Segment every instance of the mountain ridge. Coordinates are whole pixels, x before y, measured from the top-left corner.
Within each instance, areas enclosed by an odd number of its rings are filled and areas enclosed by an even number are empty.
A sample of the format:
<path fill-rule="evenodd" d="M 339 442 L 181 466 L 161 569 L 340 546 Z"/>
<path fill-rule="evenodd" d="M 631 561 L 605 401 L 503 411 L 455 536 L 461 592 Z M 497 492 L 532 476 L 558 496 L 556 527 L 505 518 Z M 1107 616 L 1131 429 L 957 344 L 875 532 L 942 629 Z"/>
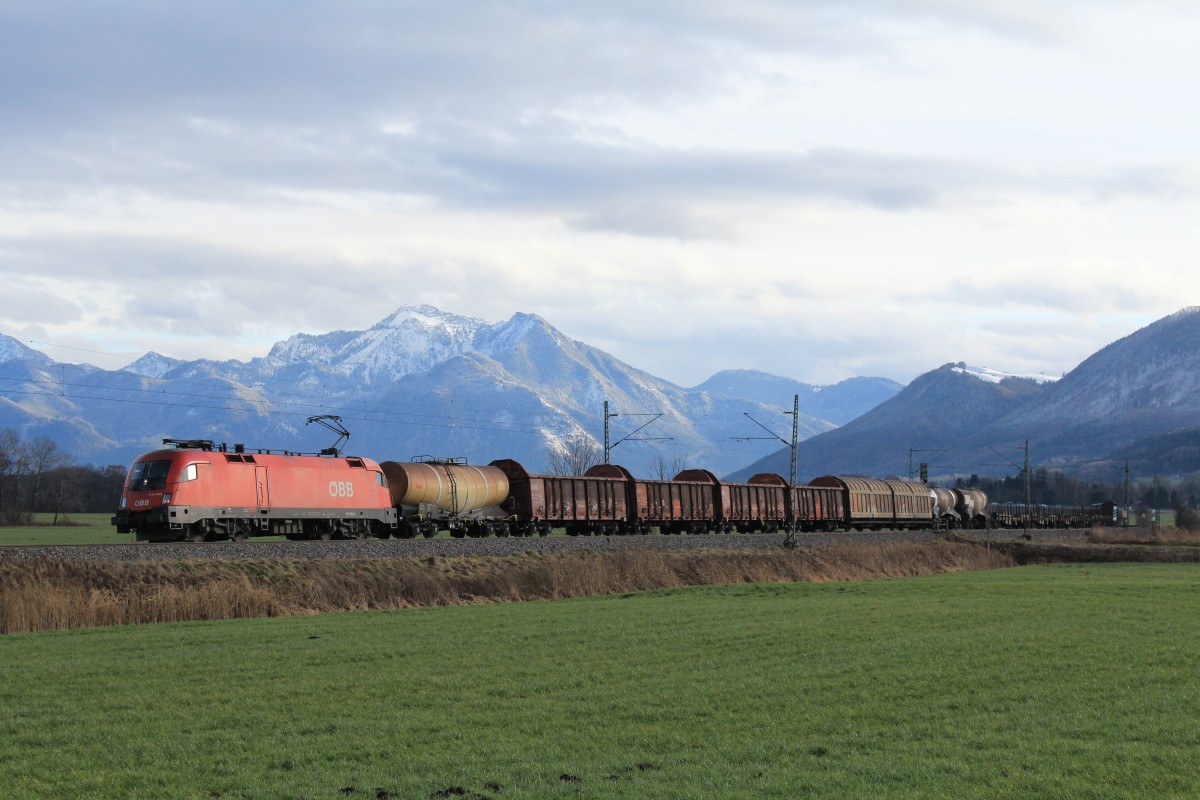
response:
<path fill-rule="evenodd" d="M 69 431 L 64 448 L 80 457 L 123 463 L 167 437 L 259 442 L 294 450 L 317 450 L 328 445 L 303 421 L 322 412 L 344 415 L 353 434 L 348 448 L 368 457 L 405 458 L 418 453 L 467 456 L 474 462 L 509 456 L 540 469 L 547 448 L 582 433 L 601 443 L 605 399 L 613 412 L 612 439 L 617 442 L 630 433 L 635 413 L 662 413 L 646 433 L 614 450 L 613 460 L 648 475 L 662 462 L 728 471 L 753 457 L 753 452 L 729 443 L 747 431 L 744 413 L 768 414 L 790 406 L 791 396 L 765 397 L 762 392 L 742 398 L 680 387 L 566 335 L 538 315 L 518 312 L 500 323 L 454 314 L 427 306 L 403 306 L 365 330 L 294 334 L 250 361 L 179 360 L 152 351 L 116 372 L 62 365 L 29 348 L 11 350 L 24 358 L 21 379 L 32 385 L 66 381 L 48 373 L 91 369 L 98 375 L 87 395 L 65 389 L 53 400 L 0 403 L 0 425 L 36 434 L 54 424 Z M 898 385 L 872 378 L 872 394 L 822 386 L 831 408 L 850 418 Z M 799 430 L 806 436 L 832 429 L 835 423 L 802 413 Z M 122 411 L 136 398 L 136 420 Z"/>
<path fill-rule="evenodd" d="M 168 437 L 205 438 L 314 452 L 328 445 L 306 418 L 329 413 L 344 415 L 353 431 L 350 449 L 372 458 L 403 458 L 419 454 L 468 457 L 474 462 L 514 457 L 536 471 L 542 468 L 546 450 L 580 434 L 601 445 L 606 400 L 610 410 L 612 460 L 646 476 L 668 464 L 701 467 L 738 479 L 760 471 L 787 473 L 788 449 L 764 454 L 736 441 L 757 438 L 760 431 L 744 417 L 779 421 L 778 430 L 786 432 L 793 395 L 800 403 L 798 460 L 801 480 L 832 472 L 902 477 L 926 461 L 933 475 L 1009 473 L 1028 440 L 1036 465 L 1100 474 L 1128 457 L 1148 470 L 1158 469 L 1153 447 L 1166 448 L 1161 464 L 1200 470 L 1196 431 L 1200 431 L 1200 306 L 1182 309 L 1103 347 L 1061 378 L 1014 375 L 952 361 L 915 378 L 907 387 L 881 378 L 855 377 L 830 386 L 817 386 L 755 370 L 722 370 L 694 387 L 681 387 L 564 334 L 537 314 L 515 313 L 507 321 L 489 322 L 424 306 L 403 306 L 365 330 L 294 334 L 251 361 L 177 360 L 153 351 L 114 372 L 57 362 L 11 337 L 0 336 L 5 391 L 0 397 L 0 427 L 53 436 L 78 457 L 124 463 Z M 631 438 L 634 428 L 657 413 L 648 430 Z"/>
<path fill-rule="evenodd" d="M 1102 480 L 1114 480 L 1123 466 L 1123 452 L 1142 452 L 1141 469 L 1154 472 L 1160 466 L 1139 447 L 1167 434 L 1187 443 L 1187 432 L 1200 428 L 1200 354 L 1194 344 L 1200 340 L 1200 307 L 1192 306 L 1173 313 L 1105 346 L 1058 380 L 1042 382 L 1013 376 L 996 381 L 956 369 L 957 364 L 946 364 L 917 378 L 899 393 L 848 424 L 805 441 L 798 450 L 798 462 L 810 471 L 907 476 L 909 456 L 926 452 L 932 474 L 1011 474 L 1019 453 L 1030 443 L 1036 466 L 1085 473 Z M 779 451 L 729 475 L 737 480 L 757 471 L 776 471 L 791 458 L 789 451 Z M 1174 469 L 1200 470 L 1200 456 L 1186 445 L 1172 449 Z"/>

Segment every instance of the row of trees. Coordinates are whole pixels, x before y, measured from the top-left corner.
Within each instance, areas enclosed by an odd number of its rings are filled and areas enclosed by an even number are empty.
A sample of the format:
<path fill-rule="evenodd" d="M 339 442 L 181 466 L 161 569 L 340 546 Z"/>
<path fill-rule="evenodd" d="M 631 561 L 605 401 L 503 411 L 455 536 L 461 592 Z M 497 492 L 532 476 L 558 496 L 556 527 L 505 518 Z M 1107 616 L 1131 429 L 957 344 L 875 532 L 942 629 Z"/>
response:
<path fill-rule="evenodd" d="M 1074 506 L 1087 505 L 1113 500 L 1112 487 L 1103 484 L 1086 482 L 1061 473 L 1039 468 L 1030 472 L 1029 500 L 1035 504 Z M 980 488 L 987 494 L 990 501 L 1025 503 L 1026 496 L 1024 471 L 1019 471 L 1017 475 L 1001 478 L 982 477 L 973 474 L 968 478 L 958 478 L 955 482 L 955 488 Z"/>
<path fill-rule="evenodd" d="M 56 514 L 105 512 L 114 510 L 126 475 L 125 468 L 117 465 L 101 467 L 75 465 L 72 457 L 60 448 L 57 442 L 45 436 L 37 436 L 26 440 L 14 429 L 2 429 L 0 433 L 0 524 L 28 524 L 33 514 L 46 512 Z"/>
<path fill-rule="evenodd" d="M 1125 484 L 1103 483 L 1084 481 L 1061 473 L 1039 468 L 1030 471 L 1030 499 L 1032 503 L 1051 505 L 1088 505 L 1108 501 L 1123 505 L 1126 500 Z M 1153 509 L 1200 509 L 1200 479 L 1190 478 L 1172 482 L 1152 478 L 1131 480 L 1128 487 L 1128 505 L 1142 504 Z M 973 475 L 955 480 L 955 488 L 978 488 L 984 490 L 990 499 L 999 502 L 1025 502 L 1025 482 L 1023 470 L 1016 475 L 1003 478 L 990 478 Z"/>

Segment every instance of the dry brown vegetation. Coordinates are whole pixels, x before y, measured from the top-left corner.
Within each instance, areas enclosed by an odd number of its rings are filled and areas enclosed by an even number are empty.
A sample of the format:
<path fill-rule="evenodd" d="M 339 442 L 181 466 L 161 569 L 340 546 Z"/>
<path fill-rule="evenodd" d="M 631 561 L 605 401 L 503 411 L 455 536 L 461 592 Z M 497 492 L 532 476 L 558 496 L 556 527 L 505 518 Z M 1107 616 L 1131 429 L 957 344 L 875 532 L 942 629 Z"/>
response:
<path fill-rule="evenodd" d="M 1081 541 L 1007 541 L 993 542 L 992 547 L 1009 556 L 1018 564 L 1147 562 L 1160 563 L 1200 563 L 1200 537 L 1195 532 L 1170 527 L 1158 529 L 1130 528 L 1126 529 L 1096 528 L 1087 533 Z"/>
<path fill-rule="evenodd" d="M 0 633 L 140 623 L 296 615 L 328 612 L 581 597 L 693 585 L 767 582 L 864 580 L 996 568 L 1013 564 L 1009 555 L 968 543 L 930 542 L 869 545 L 850 544 L 808 549 L 769 551 L 621 551 L 606 553 L 525 554 L 506 558 L 432 557 L 404 559 L 214 560 L 171 562 L 133 561 L 71 562 L 55 560 L 0 559 Z"/>
<path fill-rule="evenodd" d="M 1085 536 L 1088 542 L 1101 544 L 1146 545 L 1169 545 L 1200 546 L 1200 530 L 1190 530 L 1172 526 L 1159 528 L 1094 528 Z"/>

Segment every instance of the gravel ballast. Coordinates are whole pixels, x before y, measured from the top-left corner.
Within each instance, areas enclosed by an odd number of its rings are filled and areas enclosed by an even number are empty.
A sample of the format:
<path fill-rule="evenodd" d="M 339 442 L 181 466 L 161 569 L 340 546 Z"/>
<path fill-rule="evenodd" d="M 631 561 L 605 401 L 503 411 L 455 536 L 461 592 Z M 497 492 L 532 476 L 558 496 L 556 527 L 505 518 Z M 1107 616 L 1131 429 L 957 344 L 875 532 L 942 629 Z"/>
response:
<path fill-rule="evenodd" d="M 778 548 L 784 545 L 785 534 L 733 534 L 624 536 L 449 539 L 403 539 L 348 541 L 304 541 L 177 543 L 140 543 L 97 545 L 0 546 L 0 559 L 50 559 L 70 561 L 121 560 L 247 559 L 396 558 L 431 556 L 508 556 L 523 553 L 589 552 L 647 549 L 691 549 L 720 550 L 750 548 Z M 796 534 L 796 547 L 935 540 L 947 537 L 944 531 L 926 530 L 840 533 Z M 955 538 L 975 541 L 1024 539 L 1026 533 L 1020 529 L 986 532 L 954 532 Z M 1029 531 L 1031 539 L 1082 539 L 1084 531 Z"/>

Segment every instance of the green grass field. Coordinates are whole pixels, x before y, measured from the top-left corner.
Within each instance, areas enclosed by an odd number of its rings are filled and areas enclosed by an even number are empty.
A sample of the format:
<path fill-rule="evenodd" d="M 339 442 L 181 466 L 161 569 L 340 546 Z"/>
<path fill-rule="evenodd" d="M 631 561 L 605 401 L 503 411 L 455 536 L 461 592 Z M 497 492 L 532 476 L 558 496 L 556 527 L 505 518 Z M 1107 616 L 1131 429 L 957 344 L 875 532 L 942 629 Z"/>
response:
<path fill-rule="evenodd" d="M 53 514 L 34 514 L 34 525 L 0 526 L 0 545 L 104 544 L 109 543 L 131 542 L 135 539 L 132 534 L 118 534 L 111 523 L 112 513 L 101 513 L 60 515 L 60 525 L 51 525 Z"/>
<path fill-rule="evenodd" d="M 695 588 L 582 600 L 226 622 L 143 626 L 0 637 L 0 795 L 12 798 L 565 798 L 1200 797 L 1200 570 L 1181 565 L 1088 565 L 1027 568 L 867 583 L 754 585 Z"/>

